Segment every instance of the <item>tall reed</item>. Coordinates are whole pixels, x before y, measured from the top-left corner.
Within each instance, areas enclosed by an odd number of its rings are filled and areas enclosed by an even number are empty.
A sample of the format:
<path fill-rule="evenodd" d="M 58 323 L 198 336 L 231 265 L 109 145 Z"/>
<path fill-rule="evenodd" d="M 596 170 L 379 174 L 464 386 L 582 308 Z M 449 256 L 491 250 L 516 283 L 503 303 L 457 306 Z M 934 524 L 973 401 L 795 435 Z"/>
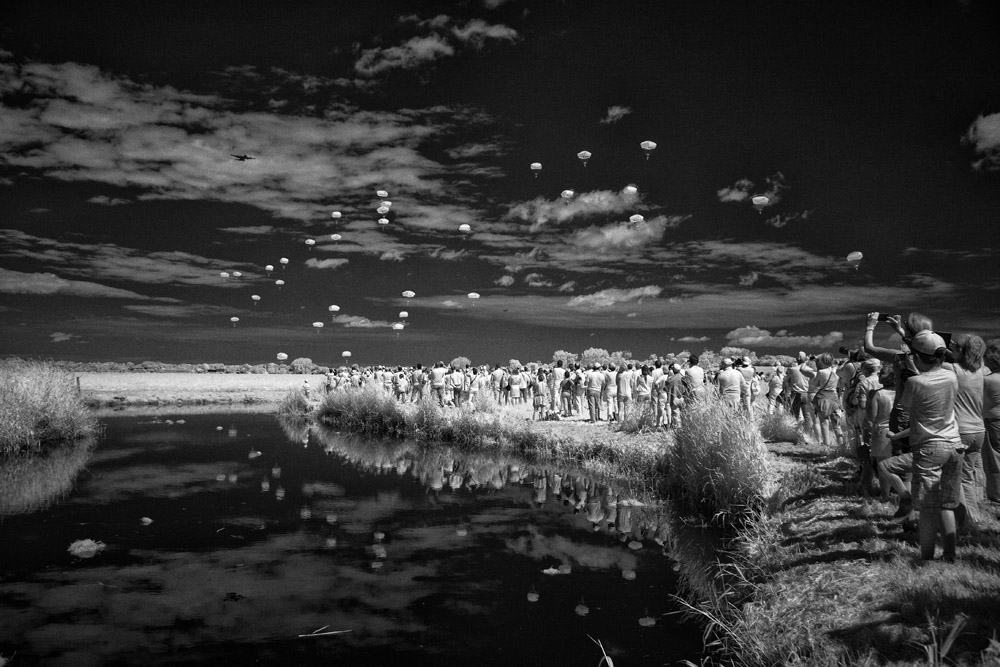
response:
<path fill-rule="evenodd" d="M 60 371 L 52 363 L 17 361 L 0 363 L 0 457 L 24 453 L 37 453 L 62 443 L 96 435 L 98 431 L 98 423 L 79 395 L 72 374 Z"/>
<path fill-rule="evenodd" d="M 769 468 L 766 446 L 754 421 L 734 409 L 713 394 L 686 404 L 681 425 L 674 432 L 674 444 L 665 451 L 665 482 L 667 493 L 679 513 L 687 515 L 693 514 L 711 522 L 721 524 L 738 523 L 751 512 L 762 506 L 768 486 Z"/>

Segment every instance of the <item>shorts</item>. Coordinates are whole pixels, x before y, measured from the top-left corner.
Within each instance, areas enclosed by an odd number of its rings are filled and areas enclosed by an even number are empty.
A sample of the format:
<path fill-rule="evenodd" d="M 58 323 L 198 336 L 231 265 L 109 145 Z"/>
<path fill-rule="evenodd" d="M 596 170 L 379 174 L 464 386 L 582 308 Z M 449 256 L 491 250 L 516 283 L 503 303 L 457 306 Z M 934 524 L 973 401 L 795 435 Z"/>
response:
<path fill-rule="evenodd" d="M 957 508 L 962 498 L 961 473 L 964 457 L 957 449 L 959 442 L 939 441 L 922 444 L 915 448 L 913 455 L 914 476 L 919 478 L 920 510 L 925 511 L 937 511 Z"/>
<path fill-rule="evenodd" d="M 546 403 L 544 396 L 539 394 L 533 397 L 533 407 L 545 407 Z"/>
<path fill-rule="evenodd" d="M 839 402 L 828 398 L 818 397 L 813 400 L 814 413 L 821 418 L 830 418 L 839 410 L 840 406 Z"/>

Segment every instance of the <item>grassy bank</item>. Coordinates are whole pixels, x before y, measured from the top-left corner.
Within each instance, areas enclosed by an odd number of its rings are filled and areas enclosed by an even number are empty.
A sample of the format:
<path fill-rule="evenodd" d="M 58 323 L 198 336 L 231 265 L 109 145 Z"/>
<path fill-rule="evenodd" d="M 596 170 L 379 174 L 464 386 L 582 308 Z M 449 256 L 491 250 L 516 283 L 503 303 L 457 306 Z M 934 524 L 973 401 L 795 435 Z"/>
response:
<path fill-rule="evenodd" d="M 66 442 L 94 436 L 98 429 L 98 423 L 80 398 L 72 375 L 65 373 L 46 363 L 17 361 L 0 364 L 0 456 L 11 456 L 28 453 L 38 453 Z"/>

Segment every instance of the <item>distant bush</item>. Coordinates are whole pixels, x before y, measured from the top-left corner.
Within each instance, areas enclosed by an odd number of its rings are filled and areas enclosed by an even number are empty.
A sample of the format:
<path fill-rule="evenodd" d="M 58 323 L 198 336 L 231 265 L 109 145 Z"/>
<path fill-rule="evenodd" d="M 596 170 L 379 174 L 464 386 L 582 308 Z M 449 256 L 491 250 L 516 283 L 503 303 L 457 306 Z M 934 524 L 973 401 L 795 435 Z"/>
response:
<path fill-rule="evenodd" d="M 16 361 L 0 364 L 0 455 L 40 452 L 54 445 L 95 435 L 98 430 L 98 423 L 84 404 L 78 393 L 73 376 L 59 370 L 49 363 Z"/>

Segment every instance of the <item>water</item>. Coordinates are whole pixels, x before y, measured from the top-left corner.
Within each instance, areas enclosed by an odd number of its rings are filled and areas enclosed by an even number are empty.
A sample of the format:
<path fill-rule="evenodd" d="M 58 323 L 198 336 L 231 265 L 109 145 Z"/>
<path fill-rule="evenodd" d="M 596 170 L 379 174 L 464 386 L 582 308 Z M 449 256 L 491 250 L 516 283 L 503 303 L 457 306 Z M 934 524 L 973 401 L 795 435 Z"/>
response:
<path fill-rule="evenodd" d="M 285 431 L 271 415 L 194 414 L 164 418 L 125 416 L 106 419 L 107 432 L 69 495 L 41 510 L 7 516 L 0 521 L 0 656 L 16 653 L 15 665 L 199 665 L 217 661 L 245 665 L 422 665 L 522 665 L 595 664 L 602 651 L 590 638 L 600 641 L 617 666 L 676 664 L 681 659 L 699 660 L 700 628 L 679 624 L 670 595 L 677 583 L 671 560 L 662 552 L 650 509 L 626 506 L 618 490 L 563 471 L 535 468 L 517 461 L 453 455 L 447 449 L 424 455 L 414 443 L 379 443 L 334 435 Z M 68 551 L 79 540 L 93 540 L 94 553 Z"/>

